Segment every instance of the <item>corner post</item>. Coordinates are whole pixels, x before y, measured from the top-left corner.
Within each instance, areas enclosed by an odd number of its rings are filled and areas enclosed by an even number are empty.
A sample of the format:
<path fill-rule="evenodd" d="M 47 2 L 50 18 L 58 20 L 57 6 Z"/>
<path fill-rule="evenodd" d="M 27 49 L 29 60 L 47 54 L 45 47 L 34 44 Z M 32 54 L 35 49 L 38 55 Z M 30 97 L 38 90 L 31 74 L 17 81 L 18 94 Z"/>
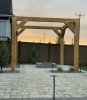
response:
<path fill-rule="evenodd" d="M 79 68 L 79 39 L 80 27 L 80 19 L 76 19 L 75 22 L 75 27 L 74 40 L 74 68 L 76 72 Z"/>
<path fill-rule="evenodd" d="M 16 28 L 16 17 L 12 17 L 12 34 L 11 47 L 11 70 L 14 71 L 15 71 L 16 66 L 17 62 L 17 41 Z"/>

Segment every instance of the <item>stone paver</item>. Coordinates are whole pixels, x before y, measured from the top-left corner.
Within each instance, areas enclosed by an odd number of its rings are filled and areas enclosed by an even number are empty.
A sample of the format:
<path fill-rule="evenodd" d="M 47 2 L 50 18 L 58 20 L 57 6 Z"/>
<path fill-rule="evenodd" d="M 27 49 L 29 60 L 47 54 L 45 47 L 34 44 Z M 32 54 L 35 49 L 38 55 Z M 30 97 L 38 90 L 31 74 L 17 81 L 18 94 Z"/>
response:
<path fill-rule="evenodd" d="M 49 75 L 55 74 L 50 72 L 51 68 L 36 68 L 35 65 L 21 65 L 20 68 L 17 68 L 18 72 L 12 73 L 7 73 L 9 72 L 4 73 L 0 73 L 0 100 L 4 100 L 6 99 L 10 100 L 14 100 L 15 97 L 15 100 L 52 100 L 53 86 L 53 78 Z M 87 73 L 54 73 L 57 75 L 56 80 L 56 100 L 87 100 Z M 7 69 L 4 68 L 3 70 L 10 70 L 9 68 Z"/>

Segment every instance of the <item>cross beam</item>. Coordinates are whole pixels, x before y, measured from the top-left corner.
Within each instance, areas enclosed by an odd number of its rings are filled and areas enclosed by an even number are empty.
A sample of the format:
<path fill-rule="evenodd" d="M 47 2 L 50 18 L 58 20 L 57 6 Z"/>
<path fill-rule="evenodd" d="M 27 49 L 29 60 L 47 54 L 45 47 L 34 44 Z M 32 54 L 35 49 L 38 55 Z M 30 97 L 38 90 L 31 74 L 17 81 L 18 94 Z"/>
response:
<path fill-rule="evenodd" d="M 46 26 L 23 26 L 20 28 L 25 29 L 41 29 L 54 30 L 61 30 L 62 28 L 63 27 L 58 27 Z"/>
<path fill-rule="evenodd" d="M 18 21 L 22 21 L 26 19 L 26 20 L 36 22 L 58 22 L 62 23 L 67 22 L 74 22 L 75 20 L 76 19 L 63 18 L 52 18 L 40 17 L 26 17 L 16 16 L 16 20 Z"/>

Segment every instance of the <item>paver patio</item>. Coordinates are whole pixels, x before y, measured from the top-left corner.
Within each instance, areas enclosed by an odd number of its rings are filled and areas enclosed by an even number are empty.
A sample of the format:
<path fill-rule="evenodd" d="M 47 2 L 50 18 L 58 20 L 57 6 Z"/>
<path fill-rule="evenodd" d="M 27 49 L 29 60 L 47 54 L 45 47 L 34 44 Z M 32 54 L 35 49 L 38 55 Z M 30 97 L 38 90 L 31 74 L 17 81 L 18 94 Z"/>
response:
<path fill-rule="evenodd" d="M 16 70 L 20 70 L 14 73 L 8 73 L 8 71 L 4 73 L 0 73 L 0 100 L 6 100 L 4 99 L 13 100 L 52 100 L 53 88 L 53 78 L 49 75 L 55 74 L 50 72 L 51 68 L 36 68 L 36 66 L 34 65 L 21 65 L 19 69 L 18 67 Z M 56 78 L 56 100 L 87 100 L 87 73 L 56 73 L 57 77 Z M 10 70 L 9 68 L 5 68 L 2 70 Z"/>

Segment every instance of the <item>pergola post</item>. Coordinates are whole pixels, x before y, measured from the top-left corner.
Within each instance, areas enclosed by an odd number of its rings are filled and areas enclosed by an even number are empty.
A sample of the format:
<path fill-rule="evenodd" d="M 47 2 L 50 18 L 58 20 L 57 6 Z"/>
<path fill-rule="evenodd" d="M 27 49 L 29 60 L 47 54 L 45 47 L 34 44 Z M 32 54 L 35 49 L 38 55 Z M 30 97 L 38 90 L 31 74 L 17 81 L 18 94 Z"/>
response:
<path fill-rule="evenodd" d="M 81 20 L 77 19 L 75 21 L 75 27 L 74 40 L 74 68 L 76 72 L 79 68 L 79 39 L 80 27 L 80 21 Z"/>
<path fill-rule="evenodd" d="M 63 65 L 64 65 L 64 38 L 60 38 L 60 64 Z"/>
<path fill-rule="evenodd" d="M 16 17 L 12 17 L 12 39 L 11 43 L 12 41 L 11 46 L 11 67 L 12 71 L 15 71 L 16 66 L 17 62 L 17 42 L 16 29 Z"/>
<path fill-rule="evenodd" d="M 64 65 L 64 38 L 66 27 L 64 27 L 66 26 L 62 27 L 62 29 L 60 33 L 58 30 L 52 30 L 59 36 L 60 42 L 60 64 L 63 65 Z"/>

